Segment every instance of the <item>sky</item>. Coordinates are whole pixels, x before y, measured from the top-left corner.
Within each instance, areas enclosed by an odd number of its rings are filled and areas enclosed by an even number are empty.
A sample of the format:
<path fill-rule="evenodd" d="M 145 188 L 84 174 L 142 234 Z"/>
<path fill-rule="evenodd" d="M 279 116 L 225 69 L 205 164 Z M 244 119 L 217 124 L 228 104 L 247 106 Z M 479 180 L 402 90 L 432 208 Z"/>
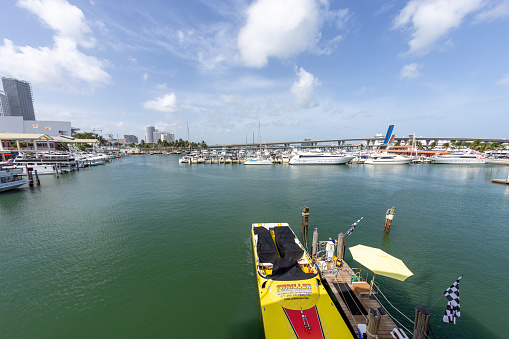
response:
<path fill-rule="evenodd" d="M 310 139 L 361 138 L 385 132 L 390 124 L 395 124 L 394 133 L 398 136 L 450 137 L 509 138 L 509 0 L 374 0 L 352 1 L 322 0 L 143 0 L 3 0 L 0 15 L 0 76 L 9 76 L 32 82 L 36 120 L 71 121 L 74 128 L 122 138 L 124 134 L 133 134 L 145 140 L 145 126 L 153 126 L 187 141 L 189 131 L 190 140 L 210 144 L 291 141 Z"/>

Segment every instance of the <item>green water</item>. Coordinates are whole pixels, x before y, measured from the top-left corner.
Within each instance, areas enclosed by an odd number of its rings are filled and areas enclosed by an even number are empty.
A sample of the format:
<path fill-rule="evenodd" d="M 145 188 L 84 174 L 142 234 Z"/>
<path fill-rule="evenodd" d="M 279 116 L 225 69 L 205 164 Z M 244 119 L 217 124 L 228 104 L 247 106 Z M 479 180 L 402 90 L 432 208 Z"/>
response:
<path fill-rule="evenodd" d="M 403 282 L 377 276 L 384 292 L 398 308 L 412 319 L 416 305 L 431 306 L 461 274 L 461 315 L 457 325 L 444 325 L 441 320 L 447 303 L 443 297 L 432 310 L 431 327 L 436 338 L 504 338 L 509 329 L 504 314 L 508 299 L 509 271 L 506 266 L 508 251 L 509 186 L 492 184 L 490 178 L 507 178 L 508 167 L 482 165 L 474 166 L 424 165 L 378 167 L 365 165 L 331 166 L 289 166 L 179 165 L 175 156 L 141 156 L 126 158 L 109 164 L 61 176 L 43 176 L 41 188 L 27 188 L 0 194 L 0 338 L 138 338 L 142 337 L 201 338 L 260 338 L 261 332 L 250 240 L 250 225 L 254 222 L 286 222 L 299 231 L 303 206 L 310 206 L 310 229 L 318 227 L 322 241 L 346 231 L 353 222 L 364 217 L 354 233 L 346 238 L 348 248 L 357 244 L 379 247 L 404 261 L 415 275 Z M 384 235 L 383 228 L 386 209 L 394 205 L 396 212 L 390 235 Z M 345 260 L 358 268 L 348 252 Z M 406 327 L 413 326 L 400 317 Z"/>

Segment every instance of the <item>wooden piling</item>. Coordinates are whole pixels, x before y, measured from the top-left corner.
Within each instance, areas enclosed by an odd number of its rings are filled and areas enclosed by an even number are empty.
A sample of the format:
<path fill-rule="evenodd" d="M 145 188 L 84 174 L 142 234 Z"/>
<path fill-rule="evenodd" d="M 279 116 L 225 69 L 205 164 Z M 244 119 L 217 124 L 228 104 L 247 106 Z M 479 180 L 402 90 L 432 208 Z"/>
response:
<path fill-rule="evenodd" d="M 430 312 L 426 307 L 422 306 L 417 306 L 416 309 L 414 322 L 414 326 L 413 339 L 427 339 L 429 330 Z"/>
<path fill-rule="evenodd" d="M 345 238 L 343 233 L 339 233 L 338 237 L 337 252 L 337 259 L 344 259 L 345 247 Z"/>
<path fill-rule="evenodd" d="M 312 249 L 312 257 L 313 259 L 316 258 L 317 253 L 318 249 L 318 230 L 316 227 L 313 232 Z"/>
<path fill-rule="evenodd" d="M 378 338 L 378 332 L 380 324 L 381 316 L 380 312 L 376 309 L 372 307 L 371 306 L 368 315 L 367 327 L 366 332 L 367 338 L 373 339 Z"/>
<path fill-rule="evenodd" d="M 37 187 L 38 186 L 40 186 L 40 182 L 39 177 L 37 171 L 38 170 L 34 170 L 34 173 Z"/>
<path fill-rule="evenodd" d="M 34 183 L 33 185 L 33 180 L 32 173 L 29 169 L 27 164 L 25 164 L 26 173 L 27 175 L 27 179 L 29 187 L 33 187 Z"/>
<path fill-rule="evenodd" d="M 395 208 L 393 205 L 393 207 L 388 209 L 386 213 L 385 225 L 384 226 L 384 231 L 389 232 L 394 216 L 395 212 Z"/>
<path fill-rule="evenodd" d="M 57 179 L 58 177 L 59 179 L 58 165 L 56 164 L 54 166 Z"/>
<path fill-rule="evenodd" d="M 308 221 L 309 211 L 309 207 L 305 206 L 303 211 L 302 214 L 302 226 L 301 230 L 304 246 L 307 251 L 308 248 L 307 244 L 308 226 Z"/>

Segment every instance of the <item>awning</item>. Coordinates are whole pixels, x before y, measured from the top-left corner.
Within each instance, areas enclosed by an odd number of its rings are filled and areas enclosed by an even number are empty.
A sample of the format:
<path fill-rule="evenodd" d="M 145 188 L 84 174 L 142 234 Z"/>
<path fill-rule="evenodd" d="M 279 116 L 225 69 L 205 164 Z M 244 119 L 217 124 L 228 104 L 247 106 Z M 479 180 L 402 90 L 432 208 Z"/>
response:
<path fill-rule="evenodd" d="M 52 141 L 54 139 L 53 138 L 45 134 L 40 134 L 20 133 L 0 133 L 0 140 L 48 140 Z"/>

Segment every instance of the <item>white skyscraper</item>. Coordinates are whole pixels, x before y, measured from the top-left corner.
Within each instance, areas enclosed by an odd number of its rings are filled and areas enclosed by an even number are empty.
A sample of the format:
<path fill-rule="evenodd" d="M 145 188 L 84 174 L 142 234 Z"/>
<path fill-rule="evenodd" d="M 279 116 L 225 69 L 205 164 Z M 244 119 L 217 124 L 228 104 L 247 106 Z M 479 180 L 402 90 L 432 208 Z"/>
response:
<path fill-rule="evenodd" d="M 155 142 L 154 141 L 153 134 L 155 130 L 155 127 L 153 126 L 146 126 L 146 143 L 147 143 L 151 144 Z"/>

